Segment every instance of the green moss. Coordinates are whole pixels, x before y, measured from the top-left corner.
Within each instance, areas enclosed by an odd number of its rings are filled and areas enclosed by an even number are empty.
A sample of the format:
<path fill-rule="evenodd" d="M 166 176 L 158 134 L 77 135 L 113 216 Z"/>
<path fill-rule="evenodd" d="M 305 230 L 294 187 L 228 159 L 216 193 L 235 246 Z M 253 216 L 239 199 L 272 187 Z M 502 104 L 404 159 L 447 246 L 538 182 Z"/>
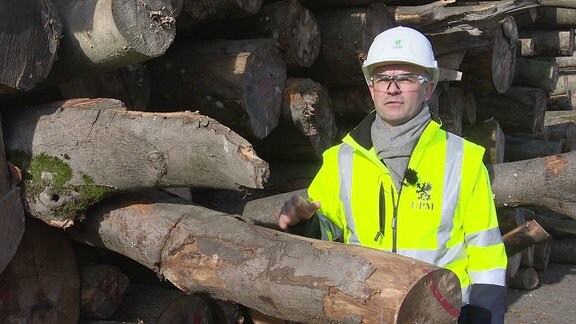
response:
<path fill-rule="evenodd" d="M 33 182 L 43 187 L 50 185 L 55 188 L 55 190 L 59 191 L 63 190 L 72 177 L 72 170 L 69 165 L 58 158 L 44 153 L 42 153 L 33 157 L 28 171 Z"/>
<path fill-rule="evenodd" d="M 22 170 L 27 169 L 30 164 L 30 161 L 32 157 L 31 155 L 23 151 L 17 150 L 7 150 L 6 155 L 7 153 L 7 160 L 11 162 L 13 164 L 17 166 Z"/>

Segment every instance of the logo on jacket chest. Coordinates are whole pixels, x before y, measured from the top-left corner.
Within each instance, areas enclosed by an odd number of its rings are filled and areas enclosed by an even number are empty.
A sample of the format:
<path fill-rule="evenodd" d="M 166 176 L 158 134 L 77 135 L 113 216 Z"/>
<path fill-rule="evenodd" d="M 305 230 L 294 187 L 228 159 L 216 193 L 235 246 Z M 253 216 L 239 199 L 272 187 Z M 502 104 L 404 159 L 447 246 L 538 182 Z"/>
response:
<path fill-rule="evenodd" d="M 434 211 L 434 204 L 432 198 L 432 184 L 428 182 L 416 182 L 416 200 L 411 201 L 412 209 L 430 211 Z"/>

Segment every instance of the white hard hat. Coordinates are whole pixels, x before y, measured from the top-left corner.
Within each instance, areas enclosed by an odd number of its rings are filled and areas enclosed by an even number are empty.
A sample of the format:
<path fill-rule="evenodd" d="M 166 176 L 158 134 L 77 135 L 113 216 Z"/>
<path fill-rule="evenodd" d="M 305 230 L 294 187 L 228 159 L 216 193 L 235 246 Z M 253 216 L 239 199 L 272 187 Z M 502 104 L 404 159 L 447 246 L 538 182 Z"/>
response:
<path fill-rule="evenodd" d="M 388 29 L 376 36 L 368 52 L 367 57 L 362 67 L 363 73 L 369 84 L 372 72 L 376 67 L 383 65 L 407 63 L 417 65 L 427 70 L 432 78 L 431 82 L 437 84 L 439 77 L 439 69 L 433 53 L 432 45 L 425 35 L 414 29 L 400 26 Z"/>

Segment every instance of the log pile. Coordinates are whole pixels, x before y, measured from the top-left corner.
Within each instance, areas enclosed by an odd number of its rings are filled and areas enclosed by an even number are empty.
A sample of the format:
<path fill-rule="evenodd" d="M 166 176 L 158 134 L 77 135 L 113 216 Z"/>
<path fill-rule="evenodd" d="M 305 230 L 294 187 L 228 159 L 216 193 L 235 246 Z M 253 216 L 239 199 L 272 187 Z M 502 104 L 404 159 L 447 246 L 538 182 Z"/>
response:
<path fill-rule="evenodd" d="M 575 52 L 576 4 L 570 1 L 524 0 L 479 1 L 253 0 L 194 1 L 190 0 L 107 1 L 27 0 L 0 4 L 0 58 L 3 68 L 0 77 L 0 289 L 0 322 L 40 319 L 44 324 L 96 319 L 117 322 L 203 320 L 210 323 L 265 322 L 453 322 L 459 313 L 459 282 L 449 271 L 389 253 L 302 238 L 279 232 L 275 222 L 282 203 L 294 193 L 302 195 L 321 164 L 322 154 L 374 108 L 360 68 L 374 36 L 398 24 L 417 28 L 428 36 L 437 54 L 441 80 L 429 104 L 443 121 L 443 127 L 484 147 L 500 223 L 509 258 L 509 288 L 535 289 L 549 262 L 574 262 L 576 223 L 575 175 L 576 169 L 576 56 Z M 142 280 L 142 273 L 154 275 Z"/>

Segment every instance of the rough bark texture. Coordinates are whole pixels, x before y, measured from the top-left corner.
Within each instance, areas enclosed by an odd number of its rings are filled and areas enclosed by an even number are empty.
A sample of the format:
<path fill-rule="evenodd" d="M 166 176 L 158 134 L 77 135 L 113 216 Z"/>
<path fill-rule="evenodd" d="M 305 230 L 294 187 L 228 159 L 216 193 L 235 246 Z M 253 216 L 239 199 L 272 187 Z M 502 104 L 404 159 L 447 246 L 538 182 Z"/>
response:
<path fill-rule="evenodd" d="M 62 23 L 59 16 L 54 7 L 51 0 L 26 0 L 24 1 L 1 1 L 0 6 L 0 44 L 4 44 L 0 48 L 0 64 L 2 68 L 0 72 L 0 93 L 8 93 L 20 90 L 29 90 L 48 76 L 56 59 L 56 54 L 62 35 Z"/>
<path fill-rule="evenodd" d="M 178 27 L 188 28 L 198 24 L 201 24 L 213 21 L 223 20 L 232 17 L 241 17 L 256 14 L 262 6 L 263 0 L 183 0 L 183 12 L 180 18 L 182 19 L 183 23 L 179 23 Z"/>
<path fill-rule="evenodd" d="M 516 65 L 513 85 L 538 88 L 548 91 L 553 91 L 557 83 L 559 72 L 558 64 L 552 60 L 540 60 L 521 57 L 516 58 Z"/>
<path fill-rule="evenodd" d="M 475 143 L 484 147 L 485 149 L 483 160 L 486 164 L 504 163 L 505 135 L 496 119 L 491 119 L 470 126 L 464 127 L 463 133 L 466 138 Z"/>
<path fill-rule="evenodd" d="M 571 56 L 575 50 L 574 29 L 570 28 L 571 29 L 556 29 L 552 30 L 530 29 L 525 29 L 520 32 L 520 38 L 532 39 L 534 46 L 534 51 L 533 56 L 551 57 L 560 56 Z"/>
<path fill-rule="evenodd" d="M 73 252 L 69 242 L 63 233 L 42 223 L 29 218 L 26 223 L 26 229 L 22 241 L 14 258 L 7 267 L 0 275 L 0 289 L 2 303 L 0 309 L 0 319 L 6 323 L 43 323 L 47 324 L 76 323 L 79 317 L 80 295 L 79 279 Z"/>
<path fill-rule="evenodd" d="M 449 89 L 441 94 L 439 100 L 439 109 L 438 114 L 442 121 L 442 127 L 443 129 L 458 135 L 462 135 L 462 124 L 463 114 L 465 107 L 465 92 L 459 88 L 450 87 Z"/>
<path fill-rule="evenodd" d="M 149 110 L 166 110 L 167 106 L 170 110 L 197 110 L 201 113 L 214 118 L 246 137 L 265 138 L 277 125 L 282 102 L 282 95 L 286 80 L 286 66 L 282 54 L 275 41 L 268 39 L 252 39 L 248 40 L 220 40 L 197 42 L 185 44 L 181 47 L 175 47 L 170 52 L 148 64 L 152 82 Z"/>
<path fill-rule="evenodd" d="M 524 160 L 541 157 L 554 155 L 562 153 L 562 146 L 561 142 L 534 139 L 516 135 L 505 135 L 505 161 L 513 161 Z"/>
<path fill-rule="evenodd" d="M 244 187 L 261 189 L 268 176 L 268 165 L 257 156 L 248 142 L 213 119 L 192 112 L 162 113 L 137 112 L 124 110 L 120 101 L 109 99 L 81 99 L 53 103 L 4 115 L 4 125 L 6 145 L 11 161 L 21 167 L 25 173 L 25 194 L 28 210 L 31 214 L 55 226 L 67 227 L 92 204 L 115 191 L 131 191 L 164 187 L 189 187 L 239 190 Z"/>
<path fill-rule="evenodd" d="M 197 206 L 178 203 L 153 203 L 148 198 L 123 199 L 110 202 L 92 210 L 82 226 L 69 232 L 76 239 L 113 250 L 127 256 L 156 271 L 184 292 L 204 292 L 219 299 L 232 300 L 275 317 L 303 322 L 335 321 L 396 322 L 444 322 L 455 321 L 460 307 L 460 289 L 458 280 L 452 272 L 409 258 L 381 251 L 336 243 L 308 239 L 257 226 L 241 219 Z M 142 232 L 142 223 L 148 224 L 147 228 L 156 230 Z"/>
<path fill-rule="evenodd" d="M 62 18 L 63 24 L 63 32 L 62 45 L 58 53 L 59 58 L 47 82 L 49 84 L 55 84 L 68 79 L 111 70 L 131 64 L 135 64 L 164 54 L 173 41 L 176 33 L 174 14 L 171 0 L 148 0 L 144 2 L 136 0 L 120 1 L 105 0 L 81 1 L 54 0 L 55 5 Z"/>
<path fill-rule="evenodd" d="M 106 319 L 113 315 L 122 300 L 124 293 L 130 282 L 128 277 L 116 266 L 104 264 L 89 263 L 84 265 L 79 269 L 81 281 L 81 294 L 80 298 L 81 302 L 80 306 L 82 315 L 92 318 Z"/>

